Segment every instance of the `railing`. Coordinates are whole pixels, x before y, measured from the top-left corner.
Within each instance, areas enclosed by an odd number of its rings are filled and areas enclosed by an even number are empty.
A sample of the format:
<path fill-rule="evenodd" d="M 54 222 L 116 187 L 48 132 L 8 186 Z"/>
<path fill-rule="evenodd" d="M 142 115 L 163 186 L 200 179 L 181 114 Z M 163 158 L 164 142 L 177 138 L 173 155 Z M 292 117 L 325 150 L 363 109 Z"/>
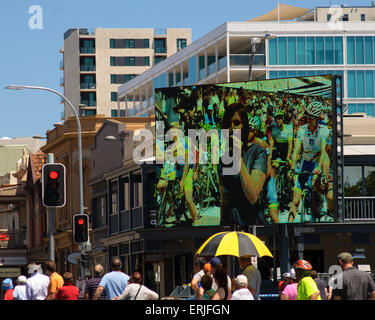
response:
<path fill-rule="evenodd" d="M 155 53 L 159 54 L 163 54 L 167 53 L 167 48 L 165 47 L 155 47 L 154 52 L 155 50 Z"/>
<path fill-rule="evenodd" d="M 155 28 L 154 31 L 154 36 L 162 35 L 166 35 L 167 33 L 167 29 L 165 28 Z"/>
<path fill-rule="evenodd" d="M 130 210 L 120 211 L 120 232 L 123 231 L 129 231 L 131 227 L 131 223 L 130 212 L 131 212 Z"/>
<path fill-rule="evenodd" d="M 143 220 L 143 207 L 139 207 L 131 210 L 131 214 L 132 216 L 131 220 L 132 224 L 132 229 L 135 229 L 144 227 Z"/>
<path fill-rule="evenodd" d="M 96 66 L 94 65 L 80 65 L 80 70 L 83 71 L 96 71 Z"/>
<path fill-rule="evenodd" d="M 345 220 L 375 220 L 375 197 L 344 197 L 345 215 Z"/>
<path fill-rule="evenodd" d="M 82 104 L 86 106 L 90 106 L 88 107 L 92 106 L 96 106 L 96 100 L 81 100 L 81 104 Z"/>
<path fill-rule="evenodd" d="M 225 57 L 227 56 L 223 57 L 220 59 L 219 60 L 219 70 L 220 70 L 226 67 L 227 65 L 227 57 Z"/>
<path fill-rule="evenodd" d="M 249 54 L 237 54 L 235 55 L 230 55 L 230 64 L 233 66 L 241 66 L 246 65 L 247 67 L 250 63 L 250 59 L 251 55 Z M 265 55 L 263 55 L 255 54 L 254 56 L 253 65 L 265 65 Z"/>
<path fill-rule="evenodd" d="M 81 89 L 96 89 L 96 83 L 81 83 L 80 86 Z"/>
<path fill-rule="evenodd" d="M 0 249 L 11 249 L 22 248 L 26 247 L 25 243 L 26 237 L 26 231 L 22 230 L 11 230 L 9 231 L 0 233 Z"/>
<path fill-rule="evenodd" d="M 95 47 L 81 47 L 80 49 L 80 53 L 83 54 L 91 54 L 95 53 Z"/>
<path fill-rule="evenodd" d="M 95 29 L 79 29 L 79 35 L 95 35 Z"/>

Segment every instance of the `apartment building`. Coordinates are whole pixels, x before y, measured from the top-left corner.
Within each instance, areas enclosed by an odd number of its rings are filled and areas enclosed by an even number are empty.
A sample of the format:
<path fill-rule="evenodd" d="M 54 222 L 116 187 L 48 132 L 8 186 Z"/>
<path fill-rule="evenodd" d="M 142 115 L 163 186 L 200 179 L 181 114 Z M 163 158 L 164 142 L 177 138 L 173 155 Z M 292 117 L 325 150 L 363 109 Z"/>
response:
<path fill-rule="evenodd" d="M 108 117 L 125 116 L 123 111 L 118 112 L 117 95 L 118 87 L 182 49 L 191 43 L 191 29 L 174 28 L 158 29 L 147 28 L 143 29 L 130 28 L 116 29 L 98 28 L 94 30 L 82 29 L 70 29 L 64 33 L 64 48 L 59 51 L 64 55 L 59 66 L 63 73 L 60 83 L 64 90 L 64 94 L 73 104 L 80 116 L 86 116 L 102 114 Z M 67 103 L 62 100 L 65 105 L 62 117 L 65 121 L 73 114 Z"/>

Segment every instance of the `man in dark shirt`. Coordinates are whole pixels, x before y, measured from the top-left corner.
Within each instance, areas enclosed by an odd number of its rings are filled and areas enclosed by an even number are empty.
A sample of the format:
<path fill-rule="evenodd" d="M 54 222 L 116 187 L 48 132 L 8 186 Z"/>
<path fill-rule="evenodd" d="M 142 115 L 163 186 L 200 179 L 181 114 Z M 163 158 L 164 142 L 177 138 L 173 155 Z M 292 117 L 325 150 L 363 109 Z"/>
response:
<path fill-rule="evenodd" d="M 92 300 L 93 300 L 94 295 L 99 284 L 104 274 L 104 269 L 101 264 L 97 264 L 94 269 L 94 277 L 91 279 L 87 280 L 85 288 L 85 299 Z M 99 300 L 107 300 L 106 295 L 106 293 L 105 288 L 99 298 Z"/>
<path fill-rule="evenodd" d="M 311 272 L 311 277 L 313 278 L 317 285 L 320 292 L 320 297 L 321 295 L 322 300 L 327 300 L 327 289 L 325 283 L 322 279 L 319 278 L 317 271 L 313 270 Z"/>
<path fill-rule="evenodd" d="M 334 289 L 333 292 L 334 300 L 375 300 L 375 285 L 374 281 L 369 273 L 359 270 L 353 266 L 353 258 L 351 254 L 346 252 L 342 252 L 338 257 L 338 262 L 341 266 L 343 272 L 337 276 L 337 284 L 338 288 Z"/>

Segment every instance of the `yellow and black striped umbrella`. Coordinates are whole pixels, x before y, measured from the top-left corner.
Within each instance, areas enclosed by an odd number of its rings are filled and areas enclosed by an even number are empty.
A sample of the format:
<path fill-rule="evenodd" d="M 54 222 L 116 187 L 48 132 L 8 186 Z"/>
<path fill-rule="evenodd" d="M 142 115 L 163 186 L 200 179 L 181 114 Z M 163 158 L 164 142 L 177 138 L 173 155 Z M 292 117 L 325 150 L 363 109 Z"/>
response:
<path fill-rule="evenodd" d="M 231 231 L 233 232 L 221 232 L 214 235 L 207 239 L 195 254 L 199 255 L 208 256 L 213 256 L 230 255 L 238 257 L 246 255 L 250 255 L 258 257 L 267 256 L 273 257 L 271 253 L 264 243 L 258 238 L 252 234 L 243 232 Z"/>

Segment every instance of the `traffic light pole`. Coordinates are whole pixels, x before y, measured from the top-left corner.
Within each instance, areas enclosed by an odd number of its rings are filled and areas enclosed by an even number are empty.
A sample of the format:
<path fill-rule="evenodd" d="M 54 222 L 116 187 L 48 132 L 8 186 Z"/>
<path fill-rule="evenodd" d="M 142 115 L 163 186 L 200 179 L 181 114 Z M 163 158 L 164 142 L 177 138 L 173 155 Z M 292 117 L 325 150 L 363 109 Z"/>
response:
<path fill-rule="evenodd" d="M 49 230 L 49 248 L 50 252 L 49 257 L 50 255 L 50 260 L 55 261 L 55 257 L 54 252 L 55 252 L 54 245 L 54 208 L 50 207 L 48 207 L 47 210 L 48 214 Z M 47 158 L 47 163 L 54 163 L 54 156 L 52 153 L 48 153 Z"/>

